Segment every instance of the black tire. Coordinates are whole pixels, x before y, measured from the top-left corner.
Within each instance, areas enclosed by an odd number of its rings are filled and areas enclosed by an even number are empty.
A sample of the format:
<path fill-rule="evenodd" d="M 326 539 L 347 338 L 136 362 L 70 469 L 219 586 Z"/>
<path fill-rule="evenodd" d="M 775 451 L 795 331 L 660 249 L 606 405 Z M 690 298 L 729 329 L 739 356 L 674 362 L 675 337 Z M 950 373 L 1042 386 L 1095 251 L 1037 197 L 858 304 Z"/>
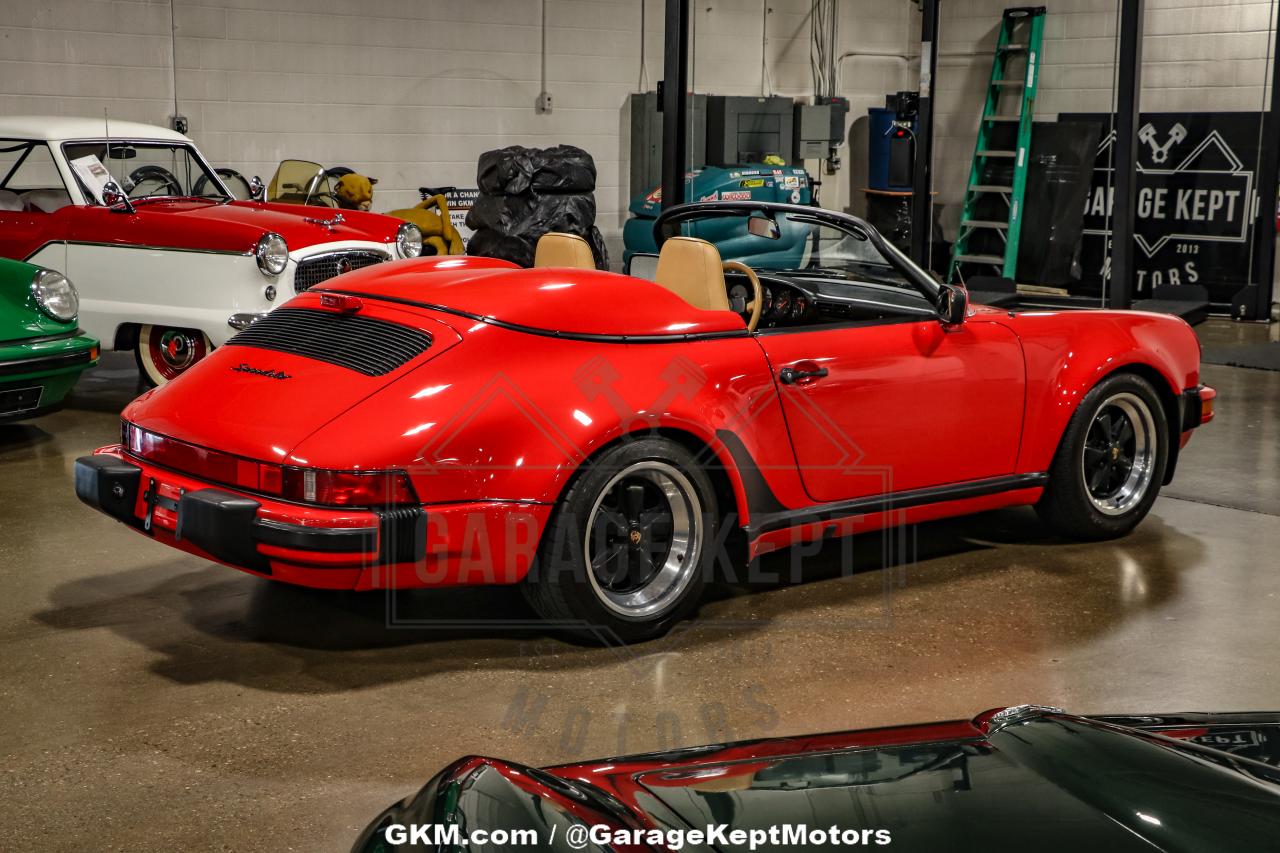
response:
<path fill-rule="evenodd" d="M 1036 509 L 1042 519 L 1055 530 L 1070 537 L 1085 540 L 1106 540 L 1126 535 L 1147 515 L 1162 485 L 1169 454 L 1170 433 L 1166 413 L 1157 392 L 1147 380 L 1135 374 L 1123 373 L 1109 376 L 1087 393 L 1069 422 L 1049 470 L 1049 483 Z"/>
<path fill-rule="evenodd" d="M 577 639 L 598 644 L 637 642 L 661 636 L 696 607 L 716 558 L 714 551 L 720 517 L 715 491 L 708 477 L 685 447 L 664 438 L 648 437 L 613 445 L 585 466 L 557 505 L 541 541 L 535 565 L 522 585 L 527 602 L 543 617 Z M 669 536 L 661 525 L 664 511 L 669 517 Z M 587 556 L 593 556 L 600 568 L 593 571 Z M 647 570 L 654 572 L 650 581 L 642 582 Z M 634 514 L 626 505 L 634 501 Z"/>

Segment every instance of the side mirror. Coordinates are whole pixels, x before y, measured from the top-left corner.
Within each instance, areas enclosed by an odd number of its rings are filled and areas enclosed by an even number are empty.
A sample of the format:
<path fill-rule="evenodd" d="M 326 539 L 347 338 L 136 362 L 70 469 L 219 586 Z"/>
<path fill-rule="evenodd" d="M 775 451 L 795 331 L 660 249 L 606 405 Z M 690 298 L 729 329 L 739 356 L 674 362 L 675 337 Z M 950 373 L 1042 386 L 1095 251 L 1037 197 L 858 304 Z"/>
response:
<path fill-rule="evenodd" d="M 265 194 L 265 186 L 259 176 L 255 175 L 250 181 L 248 185 L 250 200 L 257 201 L 262 201 Z"/>
<path fill-rule="evenodd" d="M 763 216 L 750 216 L 747 221 L 747 229 L 749 234 L 756 237 L 773 240 L 780 239 L 780 230 L 778 224 L 771 218 Z"/>
<path fill-rule="evenodd" d="M 109 181 L 102 187 L 102 201 L 105 206 L 114 210 L 118 208 L 124 212 L 133 213 L 135 210 L 128 197 L 115 181 Z"/>
<path fill-rule="evenodd" d="M 965 289 L 953 286 L 943 286 L 939 293 L 937 308 L 940 319 L 945 325 L 958 325 L 964 322 L 967 313 L 968 303 L 968 295 Z"/>

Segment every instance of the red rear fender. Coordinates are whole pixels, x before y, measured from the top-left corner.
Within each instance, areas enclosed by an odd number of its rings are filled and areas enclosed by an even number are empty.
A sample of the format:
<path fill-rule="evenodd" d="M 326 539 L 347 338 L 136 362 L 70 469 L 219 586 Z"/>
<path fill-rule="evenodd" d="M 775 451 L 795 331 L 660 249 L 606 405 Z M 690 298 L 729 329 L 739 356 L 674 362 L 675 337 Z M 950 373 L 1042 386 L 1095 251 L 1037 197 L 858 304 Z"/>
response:
<path fill-rule="evenodd" d="M 1199 346 L 1194 333 L 1186 323 L 1172 316 L 1135 312 L 1085 312 L 1065 313 L 1024 313 L 1001 320 L 1022 338 L 1027 368 L 1027 410 L 1017 471 L 1024 472 L 1047 471 L 1067 423 L 1085 395 L 1107 375 L 1126 368 L 1160 378 L 1160 391 L 1173 399 L 1185 390 L 1197 386 L 1199 374 Z"/>

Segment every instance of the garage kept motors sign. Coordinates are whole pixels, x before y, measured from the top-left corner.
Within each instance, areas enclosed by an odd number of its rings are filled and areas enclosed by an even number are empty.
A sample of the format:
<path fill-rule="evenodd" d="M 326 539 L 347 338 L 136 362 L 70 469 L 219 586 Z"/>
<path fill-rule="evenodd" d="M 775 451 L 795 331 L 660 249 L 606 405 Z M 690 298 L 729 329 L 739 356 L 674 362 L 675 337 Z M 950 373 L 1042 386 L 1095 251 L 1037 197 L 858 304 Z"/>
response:
<path fill-rule="evenodd" d="M 1149 297 L 1156 286 L 1197 284 L 1207 287 L 1213 304 L 1228 305 L 1235 293 L 1251 281 L 1256 209 L 1255 172 L 1259 138 L 1259 113 L 1224 112 L 1220 113 L 1146 113 L 1141 116 L 1138 147 L 1137 216 L 1135 227 L 1135 298 Z M 1110 212 L 1114 199 L 1114 181 L 1110 164 L 1114 136 L 1107 114 L 1060 114 L 1060 121 L 1101 123 L 1102 135 L 1085 213 L 1080 293 L 1101 295 L 1103 282 L 1109 275 Z"/>

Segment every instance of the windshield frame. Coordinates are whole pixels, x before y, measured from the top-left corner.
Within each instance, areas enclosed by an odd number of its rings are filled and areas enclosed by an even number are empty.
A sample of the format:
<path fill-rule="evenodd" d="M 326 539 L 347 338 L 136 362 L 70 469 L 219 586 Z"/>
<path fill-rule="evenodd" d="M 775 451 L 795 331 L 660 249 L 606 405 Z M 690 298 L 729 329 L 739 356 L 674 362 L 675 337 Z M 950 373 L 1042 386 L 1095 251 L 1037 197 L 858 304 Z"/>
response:
<path fill-rule="evenodd" d="M 205 200 L 217 203 L 229 203 L 235 199 L 214 169 L 192 142 L 183 140 L 149 139 L 122 137 L 94 137 L 90 138 L 61 140 L 57 144 L 57 149 L 63 162 L 69 165 L 72 158 L 66 146 L 89 145 L 106 145 L 109 151 L 112 146 L 123 145 L 181 148 L 197 163 L 219 192 L 220 196 L 170 195 L 151 195 L 130 200 L 135 203 L 158 200 L 177 200 L 190 199 Z M 78 191 L 82 197 L 84 206 L 101 207 L 82 184 L 72 169 L 68 168 L 71 173 Z"/>
<path fill-rule="evenodd" d="M 785 214 L 788 220 L 830 227 L 857 239 L 867 239 L 893 269 L 902 275 L 908 285 L 920 292 L 932 304 L 936 304 L 946 286 L 940 283 L 918 266 L 866 221 L 853 215 L 813 206 L 773 202 L 737 201 L 708 201 L 679 204 L 662 211 L 654 222 L 653 231 L 655 241 L 660 251 L 663 243 L 671 237 L 679 236 L 678 227 L 685 222 L 702 219 L 735 217 L 746 218 L 756 211 L 772 215 Z"/>

